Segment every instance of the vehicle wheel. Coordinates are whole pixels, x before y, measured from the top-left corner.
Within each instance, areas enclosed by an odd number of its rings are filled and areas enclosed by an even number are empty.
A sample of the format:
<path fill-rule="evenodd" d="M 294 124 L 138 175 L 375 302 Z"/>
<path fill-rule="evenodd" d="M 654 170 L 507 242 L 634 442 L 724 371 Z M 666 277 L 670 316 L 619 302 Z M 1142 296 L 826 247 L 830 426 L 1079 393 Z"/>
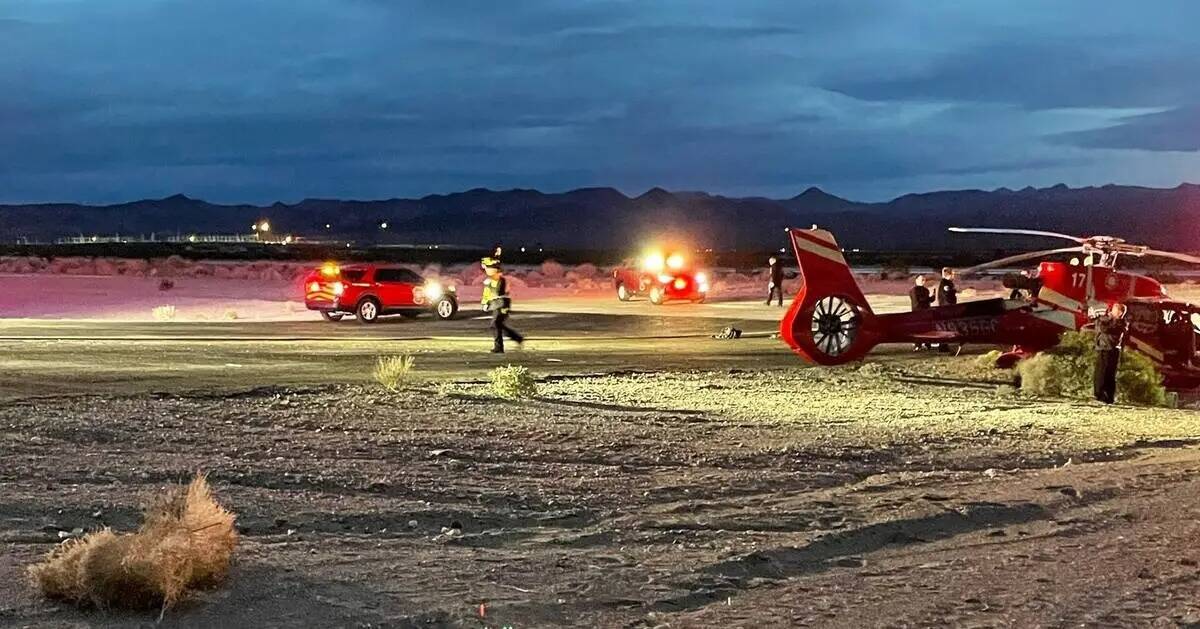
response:
<path fill-rule="evenodd" d="M 334 322 L 340 321 L 344 317 L 344 313 L 328 311 L 320 311 L 320 314 L 323 319 L 327 321 Z"/>
<path fill-rule="evenodd" d="M 356 316 L 359 323 L 368 324 L 376 322 L 380 313 L 379 303 L 373 298 L 368 298 L 360 301 L 356 309 Z"/>
<path fill-rule="evenodd" d="M 628 301 L 632 298 L 632 294 L 625 285 L 622 283 L 617 285 L 617 296 L 620 301 L 624 302 Z"/>
<path fill-rule="evenodd" d="M 660 305 L 664 303 L 665 299 L 665 295 L 663 289 L 659 287 L 653 287 L 649 293 L 649 301 L 655 305 Z"/>
<path fill-rule="evenodd" d="M 458 306 L 456 300 L 448 297 L 444 297 L 436 303 L 434 311 L 436 317 L 440 320 L 448 320 L 453 318 L 457 312 Z"/>

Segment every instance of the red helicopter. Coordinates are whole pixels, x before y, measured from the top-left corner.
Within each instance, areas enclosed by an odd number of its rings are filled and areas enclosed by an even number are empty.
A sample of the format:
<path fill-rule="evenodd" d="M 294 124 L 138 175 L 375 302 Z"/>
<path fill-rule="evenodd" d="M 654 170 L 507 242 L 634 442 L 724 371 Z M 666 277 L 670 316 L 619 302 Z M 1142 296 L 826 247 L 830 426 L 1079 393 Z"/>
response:
<path fill-rule="evenodd" d="M 1055 254 L 1082 253 L 1083 263 L 1041 262 L 1036 273 L 1029 276 L 1013 274 L 1005 277 L 1005 287 L 1029 292 L 1029 298 L 992 298 L 908 312 L 875 314 L 860 289 L 832 233 L 815 227 L 811 229 L 788 229 L 796 254 L 803 283 L 781 323 L 781 338 L 802 358 L 820 365 L 836 365 L 858 360 L 880 343 L 938 343 L 1012 346 L 1000 359 L 997 366 L 1010 366 L 1022 358 L 1057 345 L 1063 332 L 1088 326 L 1093 316 L 1117 301 L 1126 304 L 1131 325 L 1127 345 L 1151 358 L 1163 372 L 1165 386 L 1176 391 L 1200 387 L 1200 355 L 1196 354 L 1200 333 L 1200 306 L 1170 298 L 1156 279 L 1115 269 L 1119 257 L 1158 256 L 1200 265 L 1200 257 L 1132 245 L 1119 238 L 1100 236 L 1085 238 L 1034 230 L 986 228 L 950 228 L 956 232 L 1043 236 L 1071 240 L 1074 246 L 1018 254 L 962 270 L 962 276 Z"/>

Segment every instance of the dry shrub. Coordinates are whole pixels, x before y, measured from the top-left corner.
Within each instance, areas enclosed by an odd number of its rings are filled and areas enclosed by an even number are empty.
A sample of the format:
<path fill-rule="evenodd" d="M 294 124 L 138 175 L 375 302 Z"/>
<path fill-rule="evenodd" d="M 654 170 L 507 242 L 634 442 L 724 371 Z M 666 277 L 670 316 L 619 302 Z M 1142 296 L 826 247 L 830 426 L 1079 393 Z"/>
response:
<path fill-rule="evenodd" d="M 172 305 L 163 305 L 152 308 L 152 316 L 155 321 L 166 322 L 175 320 L 176 314 L 176 308 Z"/>
<path fill-rule="evenodd" d="M 545 260 L 540 267 L 540 271 L 543 277 L 547 279 L 561 279 L 565 277 L 565 270 L 563 265 L 554 260 Z"/>
<path fill-rule="evenodd" d="M 379 357 L 374 370 L 374 379 L 382 386 L 389 391 L 396 392 L 404 385 L 415 363 L 415 357 L 409 355 L 397 356 Z"/>
<path fill-rule="evenodd" d="M 233 308 L 226 308 L 223 313 L 223 318 L 230 321 L 236 321 L 239 317 L 238 313 Z"/>
<path fill-rule="evenodd" d="M 580 279 L 595 279 L 601 276 L 598 269 L 594 264 L 588 263 L 583 263 L 576 266 L 573 271 Z"/>
<path fill-rule="evenodd" d="M 237 539 L 233 514 L 217 504 L 204 477 L 199 475 L 186 487 L 174 487 L 147 509 L 142 526 L 134 533 L 118 533 L 105 529 L 62 544 L 50 553 L 44 561 L 29 568 L 29 576 L 46 597 L 102 608 L 146 609 L 155 607 L 170 608 L 190 590 L 214 586 L 225 578 Z"/>
<path fill-rule="evenodd" d="M 980 370 L 990 370 L 997 369 L 997 362 L 1003 354 L 1000 350 L 994 349 L 986 353 L 978 356 L 974 359 L 974 367 Z"/>
<path fill-rule="evenodd" d="M 493 369 L 490 373 L 490 385 L 494 394 L 505 399 L 518 399 L 529 398 L 537 395 L 537 382 L 535 376 L 526 367 L 509 365 Z"/>
<path fill-rule="evenodd" d="M 1094 374 L 1097 355 L 1094 345 L 1094 333 L 1089 331 L 1065 332 L 1058 346 L 1018 363 L 1022 390 L 1031 394 L 1084 399 L 1092 399 Z M 1122 354 L 1117 375 L 1117 397 L 1122 402 L 1141 405 L 1162 406 L 1166 404 L 1167 398 L 1161 375 L 1151 361 L 1139 352 L 1127 349 Z"/>

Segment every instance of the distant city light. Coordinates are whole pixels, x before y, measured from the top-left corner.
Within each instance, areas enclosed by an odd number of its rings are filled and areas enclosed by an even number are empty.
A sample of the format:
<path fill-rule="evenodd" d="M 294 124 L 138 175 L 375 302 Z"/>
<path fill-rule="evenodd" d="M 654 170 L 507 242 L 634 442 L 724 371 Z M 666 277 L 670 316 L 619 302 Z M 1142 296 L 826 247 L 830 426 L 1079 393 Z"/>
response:
<path fill-rule="evenodd" d="M 526 248 L 525 247 L 521 247 L 519 251 L 523 253 L 526 252 Z"/>
<path fill-rule="evenodd" d="M 269 221 L 264 219 L 257 226 L 258 231 L 263 232 L 270 232 L 270 225 Z"/>
<path fill-rule="evenodd" d="M 386 229 L 388 228 L 388 224 L 386 221 L 380 223 L 380 228 L 382 229 Z"/>
<path fill-rule="evenodd" d="M 331 224 L 327 223 L 326 222 L 325 227 L 326 229 L 330 229 L 331 228 Z"/>

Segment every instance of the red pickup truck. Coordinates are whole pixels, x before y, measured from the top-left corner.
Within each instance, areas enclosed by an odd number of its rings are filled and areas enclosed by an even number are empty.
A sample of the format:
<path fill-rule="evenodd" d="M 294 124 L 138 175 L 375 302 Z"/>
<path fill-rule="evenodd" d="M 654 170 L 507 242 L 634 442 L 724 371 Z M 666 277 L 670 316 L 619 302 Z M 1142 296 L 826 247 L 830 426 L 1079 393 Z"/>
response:
<path fill-rule="evenodd" d="M 685 257 L 677 253 L 666 256 L 652 252 L 637 263 L 628 262 L 613 271 L 613 284 L 619 301 L 627 301 L 639 296 L 645 296 L 652 304 L 659 305 L 671 300 L 699 303 L 706 299 L 709 288 L 708 279 L 705 273 L 694 268 Z"/>
<path fill-rule="evenodd" d="M 305 279 L 305 304 L 308 309 L 318 311 L 326 321 L 338 321 L 348 314 L 354 315 L 361 324 L 375 323 L 380 315 L 397 314 L 413 317 L 425 312 L 431 312 L 440 320 L 452 319 L 458 310 L 457 296 L 453 286 L 443 286 L 440 282 L 426 280 L 412 270 L 397 266 L 367 264 L 340 266 L 330 263 L 310 272 Z"/>

